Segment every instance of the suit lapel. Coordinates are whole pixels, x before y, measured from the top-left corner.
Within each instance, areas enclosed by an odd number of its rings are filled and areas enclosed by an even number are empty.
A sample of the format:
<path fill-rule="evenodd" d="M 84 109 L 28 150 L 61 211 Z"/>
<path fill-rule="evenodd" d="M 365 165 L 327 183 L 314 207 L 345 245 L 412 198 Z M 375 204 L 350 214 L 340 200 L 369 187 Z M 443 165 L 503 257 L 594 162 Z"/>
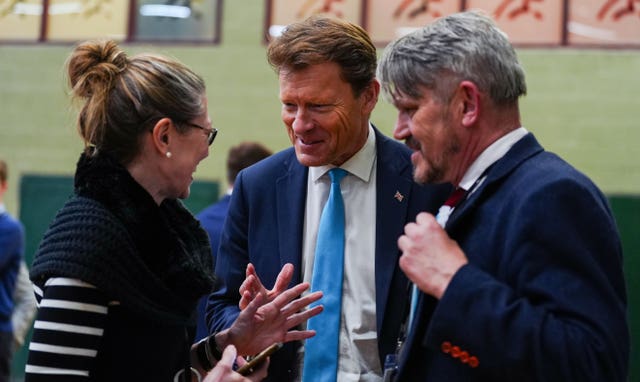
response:
<path fill-rule="evenodd" d="M 397 240 L 403 232 L 407 216 L 408 205 L 411 195 L 412 180 L 411 175 L 411 166 L 405 161 L 398 161 L 402 156 L 400 152 L 396 152 L 393 146 L 388 145 L 389 139 L 385 137 L 375 130 L 376 136 L 377 163 L 376 188 L 376 238 L 375 271 L 376 285 L 377 327 L 380 335 L 392 280 L 395 271 L 398 266 L 399 250 L 397 244 Z"/>
<path fill-rule="evenodd" d="M 486 179 L 482 183 L 475 192 L 472 193 L 454 212 L 447 223 L 447 231 L 451 232 L 462 218 L 476 208 L 476 207 L 484 198 L 494 188 L 517 167 L 524 161 L 533 156 L 543 151 L 542 147 L 530 132 L 514 145 L 502 158 L 498 159 L 486 175 Z"/>
<path fill-rule="evenodd" d="M 277 227 L 270 227 L 277 231 L 280 256 L 280 267 L 287 263 L 293 263 L 295 271 L 292 281 L 294 285 L 300 282 L 301 274 L 302 240 L 306 201 L 308 168 L 300 165 L 295 156 L 295 152 L 291 149 L 291 155 L 284 164 L 286 169 L 284 175 L 276 180 L 277 220 Z"/>

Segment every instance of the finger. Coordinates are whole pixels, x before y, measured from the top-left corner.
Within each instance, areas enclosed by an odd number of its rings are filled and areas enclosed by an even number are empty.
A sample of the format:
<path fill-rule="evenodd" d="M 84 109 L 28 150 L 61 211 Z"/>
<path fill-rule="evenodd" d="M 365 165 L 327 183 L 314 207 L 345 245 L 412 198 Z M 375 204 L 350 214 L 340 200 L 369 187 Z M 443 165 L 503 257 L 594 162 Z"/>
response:
<path fill-rule="evenodd" d="M 305 290 L 309 289 L 309 282 L 303 282 L 285 291 L 278 296 L 273 302 L 275 306 L 279 309 L 281 309 L 292 300 L 303 293 Z"/>
<path fill-rule="evenodd" d="M 303 331 L 293 330 L 287 332 L 283 341 L 284 342 L 298 341 L 307 339 L 312 337 L 316 335 L 316 334 L 315 330 L 305 330 Z"/>
<path fill-rule="evenodd" d="M 247 275 L 245 279 L 241 285 L 239 289 L 239 293 L 242 295 L 246 292 L 244 291 L 250 292 L 252 295 L 254 292 L 253 284 L 255 281 L 255 276 L 253 275 Z"/>
<path fill-rule="evenodd" d="M 403 235 L 399 237 L 397 242 L 399 248 L 403 253 L 408 250 L 411 245 L 412 241 L 408 236 L 404 235 Z"/>
<path fill-rule="evenodd" d="M 251 293 L 247 292 L 243 293 L 245 294 L 242 294 L 241 298 L 238 304 L 238 305 L 241 311 L 242 310 L 246 309 L 246 308 L 252 300 L 252 296 Z"/>
<path fill-rule="evenodd" d="M 307 306 L 321 299 L 324 292 L 318 291 L 309 294 L 305 296 L 294 300 L 288 304 L 280 310 L 282 314 L 286 316 L 291 315 L 301 310 Z"/>
<path fill-rule="evenodd" d="M 236 356 L 235 362 L 238 367 L 242 367 L 244 365 L 248 362 L 243 356 Z"/>
<path fill-rule="evenodd" d="M 299 313 L 297 313 L 288 318 L 285 325 L 286 325 L 287 330 L 297 326 L 308 319 L 321 313 L 324 309 L 322 305 L 319 305 L 312 308 Z"/>
<path fill-rule="evenodd" d="M 411 223 L 407 223 L 404 228 L 404 232 L 406 233 L 409 228 L 410 230 L 412 226 L 413 227 L 417 225 L 415 222 L 409 222 Z"/>
<path fill-rule="evenodd" d="M 248 263 L 247 265 L 246 272 L 246 277 L 248 277 L 251 275 L 256 275 L 256 273 L 254 265 L 252 263 Z"/>
<path fill-rule="evenodd" d="M 412 223 L 405 225 L 405 235 L 410 237 L 414 237 L 417 235 L 421 235 L 424 226 L 419 224 Z"/>
<path fill-rule="evenodd" d="M 252 294 L 255 295 L 259 293 L 267 293 L 266 289 L 262 283 L 256 271 L 255 267 L 252 263 L 248 263 L 246 270 L 246 277 L 245 281 L 251 278 L 251 283 L 250 285 Z"/>
<path fill-rule="evenodd" d="M 411 267 L 412 263 L 408 257 L 404 255 L 399 258 L 399 266 L 400 268 L 410 280 L 410 281 L 414 282 L 414 281 L 411 276 L 412 276 Z"/>
<path fill-rule="evenodd" d="M 418 223 L 418 225 L 427 225 L 435 223 L 437 224 L 435 217 L 431 214 L 426 212 L 422 212 L 417 215 L 416 219 L 416 223 Z"/>
<path fill-rule="evenodd" d="M 277 278 L 273 290 L 278 294 L 286 289 L 290 282 L 293 276 L 293 272 L 294 268 L 292 264 L 288 263 L 284 265 Z"/>
<path fill-rule="evenodd" d="M 245 282 L 250 280 L 250 284 L 247 285 L 250 286 L 252 294 L 260 293 L 264 288 L 259 277 L 258 276 L 255 267 L 252 263 L 247 263 L 246 273 L 245 271 L 246 277 Z"/>
<path fill-rule="evenodd" d="M 245 314 L 251 316 L 255 314 L 259 307 L 263 305 L 266 298 L 264 294 L 260 293 L 259 292 L 253 299 L 246 307 L 241 313 L 241 314 Z"/>
<path fill-rule="evenodd" d="M 256 275 L 248 275 L 247 277 L 241 285 L 239 289 L 239 294 L 242 295 L 238 305 L 241 310 L 245 309 L 248 304 L 253 300 L 253 296 L 257 293 L 255 286 L 256 280 Z"/>

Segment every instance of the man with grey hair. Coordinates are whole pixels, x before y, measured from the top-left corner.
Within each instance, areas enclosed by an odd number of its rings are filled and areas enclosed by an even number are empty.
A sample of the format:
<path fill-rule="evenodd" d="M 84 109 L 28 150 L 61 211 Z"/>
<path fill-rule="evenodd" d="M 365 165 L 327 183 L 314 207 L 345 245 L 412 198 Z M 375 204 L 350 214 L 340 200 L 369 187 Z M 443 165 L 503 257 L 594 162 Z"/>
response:
<path fill-rule="evenodd" d="M 396 380 L 409 381 L 626 381 L 628 364 L 629 338 L 621 245 L 615 222 L 604 194 L 585 176 L 553 153 L 547 152 L 521 124 L 518 98 L 526 93 L 524 73 L 510 42 L 489 18 L 472 11 L 447 16 L 388 45 L 377 70 L 383 89 L 399 111 L 394 137 L 405 141 L 413 151 L 414 179 L 422 183 L 450 183 L 458 189 L 435 217 L 425 212 L 418 215 L 415 222 L 407 224 L 398 244 L 403 253 L 399 265 L 415 286 L 408 335 L 399 353 Z"/>

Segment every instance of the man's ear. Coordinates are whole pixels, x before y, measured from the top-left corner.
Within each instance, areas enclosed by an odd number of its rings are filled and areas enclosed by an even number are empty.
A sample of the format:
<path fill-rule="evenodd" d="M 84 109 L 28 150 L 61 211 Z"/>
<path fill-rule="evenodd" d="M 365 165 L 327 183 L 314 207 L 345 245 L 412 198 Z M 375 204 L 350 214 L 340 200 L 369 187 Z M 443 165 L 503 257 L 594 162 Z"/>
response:
<path fill-rule="evenodd" d="M 481 94 L 477 86 L 472 81 L 462 81 L 458 86 L 456 97 L 458 97 L 461 107 L 462 116 L 461 123 L 465 126 L 471 126 L 479 119 L 481 103 L 480 105 L 481 98 Z"/>
<path fill-rule="evenodd" d="M 166 155 L 166 153 L 170 151 L 169 147 L 171 140 L 171 135 L 174 131 L 173 127 L 173 123 L 170 118 L 162 118 L 155 124 L 152 130 L 152 139 L 154 148 L 162 155 Z"/>
<path fill-rule="evenodd" d="M 362 92 L 361 96 L 363 100 L 363 114 L 371 114 L 373 111 L 377 103 L 380 90 L 380 84 L 375 78 Z"/>

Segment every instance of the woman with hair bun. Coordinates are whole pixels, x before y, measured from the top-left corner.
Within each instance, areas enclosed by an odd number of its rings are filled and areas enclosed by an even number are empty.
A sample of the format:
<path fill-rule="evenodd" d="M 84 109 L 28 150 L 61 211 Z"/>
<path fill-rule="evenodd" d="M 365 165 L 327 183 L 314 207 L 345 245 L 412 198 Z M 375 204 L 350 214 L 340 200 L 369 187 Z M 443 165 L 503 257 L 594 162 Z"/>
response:
<path fill-rule="evenodd" d="M 81 104 L 77 125 L 85 147 L 77 164 L 73 195 L 60 210 L 45 234 L 35 256 L 30 275 L 39 305 L 26 368 L 26 381 L 200 381 L 207 374 L 205 381 L 256 381 L 266 377 L 266 365 L 245 378 L 232 370 L 246 361 L 237 355 L 253 355 L 274 343 L 309 338 L 314 332 L 290 330 L 322 309 L 301 310 L 321 296 L 317 293 L 299 297 L 309 284 L 298 284 L 270 302 L 260 295 L 240 314 L 234 325 L 192 346 L 195 327 L 194 313 L 198 299 L 212 290 L 216 281 L 211 272 L 209 238 L 197 221 L 178 199 L 186 198 L 198 164 L 206 157 L 217 133 L 209 118 L 204 80 L 177 60 L 150 54 L 142 54 L 130 57 L 112 41 L 87 41 L 75 47 L 67 62 L 68 76 L 72 97 Z"/>

